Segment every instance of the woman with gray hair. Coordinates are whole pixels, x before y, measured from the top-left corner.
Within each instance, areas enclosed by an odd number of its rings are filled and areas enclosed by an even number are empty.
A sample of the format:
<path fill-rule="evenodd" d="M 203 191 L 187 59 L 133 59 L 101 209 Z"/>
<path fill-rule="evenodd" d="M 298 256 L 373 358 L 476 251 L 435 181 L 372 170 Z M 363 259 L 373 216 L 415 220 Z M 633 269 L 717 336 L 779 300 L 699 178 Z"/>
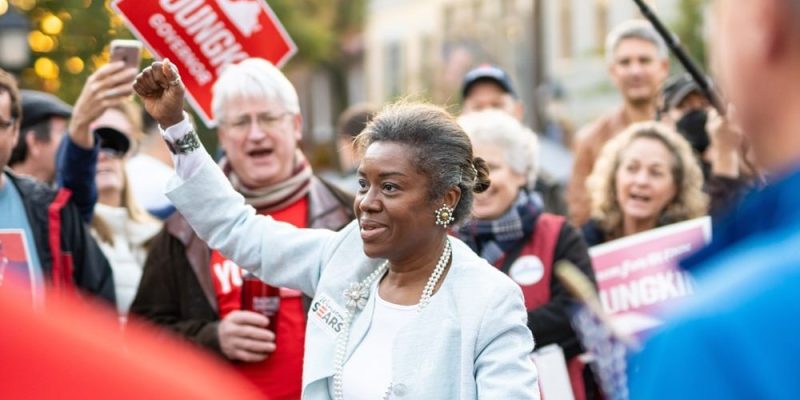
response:
<path fill-rule="evenodd" d="M 489 185 L 488 170 L 483 160 L 474 158 L 470 141 L 456 122 L 446 111 L 430 105 L 410 104 L 390 107 L 377 114 L 356 140 L 363 155 L 358 171 L 360 188 L 353 206 L 358 219 L 339 231 L 298 228 L 255 213 L 233 189 L 202 147 L 180 112 L 185 90 L 176 72 L 166 63 L 157 63 L 141 72 L 134 86 L 148 110 L 165 130 L 164 136 L 176 149 L 176 174 L 168 196 L 202 239 L 238 264 L 272 285 L 297 289 L 312 297 L 306 332 L 302 399 L 539 399 L 536 369 L 529 357 L 534 343 L 525 322 L 523 297 L 519 287 L 472 252 L 462 241 L 448 236 L 448 228 L 469 214 L 473 193 L 485 191 Z"/>
<path fill-rule="evenodd" d="M 165 230 L 155 239 L 144 269 L 140 287 L 131 309 L 133 313 L 176 333 L 229 362 L 230 366 L 256 386 L 269 399 L 295 399 L 301 397 L 304 353 L 304 334 L 308 322 L 307 313 L 311 299 L 291 287 L 270 286 L 244 273 L 235 260 L 197 236 L 180 211 L 167 220 Z M 341 229 L 353 220 L 352 196 L 343 194 L 316 176 L 299 145 L 302 134 L 302 117 L 297 94 L 286 76 L 267 60 L 251 58 L 226 67 L 213 86 L 213 106 L 219 144 L 225 153 L 218 166 L 230 184 L 257 213 L 300 228 Z M 200 147 L 199 141 L 173 142 L 173 150 L 177 152 Z M 169 126 L 170 122 L 159 120 L 161 127 Z M 208 186 L 204 190 L 215 191 L 217 186 Z M 176 162 L 185 162 L 185 158 L 176 158 Z"/>
<path fill-rule="evenodd" d="M 708 196 L 703 192 L 703 174 L 688 142 L 668 126 L 655 122 L 642 122 L 631 126 L 605 145 L 587 181 L 587 188 L 591 196 L 591 220 L 581 228 L 588 245 L 594 245 L 669 224 L 707 215 Z"/>
<path fill-rule="evenodd" d="M 577 230 L 565 221 L 564 217 L 543 212 L 541 198 L 529 189 L 535 183 L 537 167 L 537 139 L 535 134 L 508 114 L 500 111 L 490 110 L 461 116 L 459 122 L 473 142 L 475 154 L 486 161 L 490 172 L 491 186 L 486 192 L 476 195 L 472 217 L 457 230 L 459 237 L 492 265 L 510 276 L 523 290 L 528 317 L 528 326 L 534 337 L 537 348 L 557 343 L 564 351 L 576 400 L 586 398 L 587 388 L 584 372 L 589 372 L 577 356 L 583 351 L 570 324 L 568 309 L 576 302 L 553 275 L 553 265 L 560 260 L 567 260 L 576 265 L 592 280 L 594 276 L 587 248 Z"/>

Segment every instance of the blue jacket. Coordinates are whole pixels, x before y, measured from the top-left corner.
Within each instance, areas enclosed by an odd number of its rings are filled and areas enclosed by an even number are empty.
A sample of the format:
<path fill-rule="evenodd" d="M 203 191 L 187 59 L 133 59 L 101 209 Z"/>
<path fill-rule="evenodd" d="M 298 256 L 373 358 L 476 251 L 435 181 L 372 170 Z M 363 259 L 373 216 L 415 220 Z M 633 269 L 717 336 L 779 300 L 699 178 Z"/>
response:
<path fill-rule="evenodd" d="M 57 186 L 69 189 L 72 193 L 71 201 L 77 206 L 82 220 L 87 224 L 91 222 L 98 195 L 95 180 L 99 149 L 99 140 L 95 137 L 95 146 L 90 149 L 86 149 L 74 143 L 67 133 L 60 144 L 57 154 Z"/>
<path fill-rule="evenodd" d="M 800 341 L 800 206 L 800 169 L 774 183 L 749 195 L 725 218 L 715 226 L 713 242 L 705 249 L 683 263 L 683 267 L 690 271 L 697 279 L 696 295 L 646 344 L 642 352 L 632 358 L 630 371 L 632 399 L 796 399 L 800 394 Z"/>

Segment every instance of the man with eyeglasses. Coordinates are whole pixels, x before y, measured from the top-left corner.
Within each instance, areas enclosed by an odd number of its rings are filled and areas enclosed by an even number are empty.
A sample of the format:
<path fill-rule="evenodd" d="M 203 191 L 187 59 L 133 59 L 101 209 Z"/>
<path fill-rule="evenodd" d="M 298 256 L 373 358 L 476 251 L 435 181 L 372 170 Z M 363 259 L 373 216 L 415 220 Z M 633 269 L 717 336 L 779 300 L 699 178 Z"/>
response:
<path fill-rule="evenodd" d="M 0 175 L 0 238 L 6 244 L 5 251 L 9 258 L 0 289 L 7 285 L 19 286 L 30 292 L 33 304 L 38 304 L 45 300 L 43 295 L 45 282 L 51 283 L 57 290 L 72 291 L 79 289 L 83 292 L 103 299 L 113 304 L 115 297 L 111 270 L 107 261 L 85 226 L 78 208 L 70 198 L 71 192 L 63 189 L 55 190 L 34 180 L 16 175 L 7 166 L 20 133 L 20 121 L 22 114 L 20 95 L 15 78 L 7 72 L 0 70 L 0 165 L 4 170 Z"/>
<path fill-rule="evenodd" d="M 131 311 L 171 330 L 221 356 L 253 383 L 270 399 L 300 399 L 305 327 L 309 301 L 297 291 L 283 288 L 272 288 L 243 276 L 239 267 L 200 240 L 182 216 L 176 212 L 166 222 L 164 230 L 154 240 Z M 302 121 L 297 94 L 291 83 L 276 67 L 263 59 L 249 59 L 227 67 L 214 85 L 212 106 L 220 145 L 226 154 L 219 164 L 236 189 L 258 212 L 299 227 L 340 229 L 352 219 L 352 197 L 316 177 L 298 144 L 302 135 Z M 244 282 L 248 288 L 272 293 L 279 306 L 273 318 L 242 308 Z M 171 151 L 179 153 L 189 151 L 200 144 L 195 134 L 169 145 Z M 188 120 L 169 122 L 170 129 L 185 129 Z"/>

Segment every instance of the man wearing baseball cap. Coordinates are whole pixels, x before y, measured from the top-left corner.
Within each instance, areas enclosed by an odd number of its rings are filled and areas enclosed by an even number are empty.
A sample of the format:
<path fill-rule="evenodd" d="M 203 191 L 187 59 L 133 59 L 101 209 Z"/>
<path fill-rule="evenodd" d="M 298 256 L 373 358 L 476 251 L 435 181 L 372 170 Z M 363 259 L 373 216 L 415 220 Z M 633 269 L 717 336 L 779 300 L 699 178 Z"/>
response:
<path fill-rule="evenodd" d="M 462 115 L 489 109 L 497 109 L 508 113 L 521 122 L 524 117 L 524 107 L 515 90 L 508 74 L 502 69 L 494 65 L 484 64 L 471 70 L 465 75 L 462 86 L 462 94 L 463 102 Z M 563 189 L 553 176 L 568 176 L 571 162 L 571 155 L 562 147 L 547 138 L 539 136 L 539 155 L 541 170 L 536 181 L 534 190 L 541 194 L 544 205 L 544 210 L 555 214 L 566 215 L 567 208 L 563 193 Z"/>
<path fill-rule="evenodd" d="M 20 122 L 20 136 L 12 152 L 9 165 L 16 173 L 30 177 L 46 184 L 53 184 L 56 173 L 56 153 L 67 129 L 67 124 L 72 112 L 72 108 L 54 95 L 42 92 L 30 90 L 22 90 L 22 118 Z"/>
<path fill-rule="evenodd" d="M 667 80 L 662 90 L 662 110 L 669 120 L 674 122 L 676 131 L 682 135 L 693 148 L 704 173 L 704 190 L 710 197 L 709 211 L 712 216 L 730 207 L 749 187 L 755 183 L 758 171 L 746 160 L 742 129 L 731 116 L 720 116 L 712 106 L 694 79 L 689 74 L 679 74 Z"/>
<path fill-rule="evenodd" d="M 483 64 L 469 71 L 464 77 L 462 88 L 463 108 L 463 114 L 494 108 L 504 110 L 519 120 L 523 120 L 524 110 L 522 103 L 518 101 L 518 97 L 514 89 L 510 78 L 506 72 L 495 65 Z"/>

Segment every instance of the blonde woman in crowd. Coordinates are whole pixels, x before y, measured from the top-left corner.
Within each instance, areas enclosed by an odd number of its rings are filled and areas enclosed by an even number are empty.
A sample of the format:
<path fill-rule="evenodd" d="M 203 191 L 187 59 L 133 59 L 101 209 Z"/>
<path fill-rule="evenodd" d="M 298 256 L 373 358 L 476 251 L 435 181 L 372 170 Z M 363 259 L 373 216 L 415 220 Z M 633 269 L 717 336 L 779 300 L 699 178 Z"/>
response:
<path fill-rule="evenodd" d="M 605 145 L 586 184 L 591 196 L 591 220 L 582 227 L 584 237 L 590 246 L 662 226 L 702 216 L 707 213 L 708 198 L 703 192 L 703 175 L 690 146 L 683 137 L 667 126 L 656 122 L 643 122 L 631 126 Z"/>
<path fill-rule="evenodd" d="M 135 199 L 124 167 L 132 151 L 132 144 L 141 134 L 141 111 L 134 102 L 126 102 L 108 109 L 93 123 L 93 131 L 98 139 L 100 148 L 95 179 L 98 195 L 98 201 L 94 209 L 94 216 L 92 222 L 92 233 L 112 267 L 115 287 L 118 311 L 122 317 L 126 317 L 138 287 L 142 274 L 144 262 L 147 256 L 149 241 L 160 231 L 161 223 L 145 211 Z"/>

